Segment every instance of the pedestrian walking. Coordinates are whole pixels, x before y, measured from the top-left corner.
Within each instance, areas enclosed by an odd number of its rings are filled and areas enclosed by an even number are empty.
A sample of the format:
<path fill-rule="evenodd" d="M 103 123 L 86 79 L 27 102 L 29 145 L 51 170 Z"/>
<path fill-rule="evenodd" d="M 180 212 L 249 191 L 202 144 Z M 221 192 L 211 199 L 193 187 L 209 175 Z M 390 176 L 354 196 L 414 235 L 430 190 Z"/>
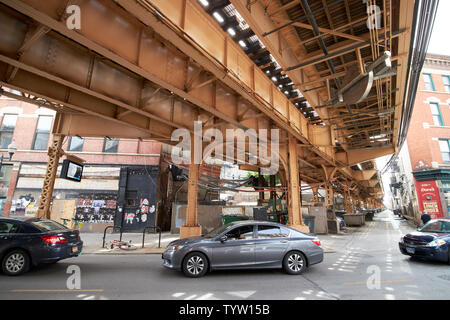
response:
<path fill-rule="evenodd" d="M 421 216 L 421 220 L 422 220 L 424 226 L 428 221 L 432 220 L 431 219 L 430 215 L 426 214 L 428 213 L 423 213 Z"/>

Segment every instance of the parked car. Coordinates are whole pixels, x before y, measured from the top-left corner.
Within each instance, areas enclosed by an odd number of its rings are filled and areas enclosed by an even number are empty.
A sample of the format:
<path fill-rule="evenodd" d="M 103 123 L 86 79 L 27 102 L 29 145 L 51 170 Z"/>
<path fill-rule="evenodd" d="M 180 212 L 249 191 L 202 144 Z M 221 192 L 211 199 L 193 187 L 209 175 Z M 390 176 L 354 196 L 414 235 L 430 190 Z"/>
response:
<path fill-rule="evenodd" d="M 302 274 L 308 266 L 323 262 L 323 252 L 320 241 L 317 237 L 307 235 L 278 223 L 258 221 L 236 221 L 218 228 L 205 235 L 201 236 L 176 240 L 170 243 L 162 256 L 164 267 L 182 271 L 188 277 L 202 277 L 209 271 L 223 269 L 249 269 L 282 268 L 289 274 Z"/>
<path fill-rule="evenodd" d="M 399 243 L 399 247 L 402 254 L 408 255 L 412 257 L 441 261 L 450 263 L 450 219 L 435 219 L 429 221 L 415 232 L 413 232 L 402 237 Z"/>
<path fill-rule="evenodd" d="M 81 252 L 83 244 L 80 238 L 79 231 L 70 229 L 54 221 L 50 220 L 35 218 L 28 218 L 16 219 L 0 217 L 0 259 L 3 272 L 7 275 L 15 276 L 27 272 L 32 265 L 33 266 L 44 263 L 55 263 L 63 259 L 78 256 Z"/>

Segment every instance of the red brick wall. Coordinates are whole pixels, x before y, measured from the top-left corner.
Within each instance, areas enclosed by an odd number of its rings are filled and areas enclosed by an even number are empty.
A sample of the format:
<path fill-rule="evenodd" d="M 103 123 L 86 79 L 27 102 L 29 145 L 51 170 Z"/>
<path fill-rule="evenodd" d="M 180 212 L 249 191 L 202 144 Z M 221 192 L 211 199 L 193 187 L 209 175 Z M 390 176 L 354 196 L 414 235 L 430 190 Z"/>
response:
<path fill-rule="evenodd" d="M 86 161 L 87 164 L 112 164 L 135 165 L 159 165 L 159 155 L 161 151 L 161 143 L 154 141 L 141 141 L 128 139 L 120 140 L 117 154 L 103 154 L 104 138 L 87 138 L 84 142 L 82 153 L 73 152 L 78 156 Z M 32 150 L 37 122 L 38 121 L 37 106 L 20 101 L 4 99 L 0 99 L 0 111 L 6 107 L 13 107 L 22 109 L 23 113 L 19 114 L 14 132 L 13 138 L 18 147 L 18 151 L 14 154 L 13 161 L 28 162 L 48 162 L 47 150 Z M 65 142 L 63 145 L 63 150 L 67 150 L 69 146 L 70 138 L 66 138 Z M 4 156 L 8 156 L 6 150 L 2 152 Z M 3 117 L 0 114 L 0 125 Z M 52 138 L 50 134 L 49 146 Z M 16 113 L 14 112 L 6 111 L 6 113 Z"/>
<path fill-rule="evenodd" d="M 450 94 L 445 92 L 442 75 L 433 72 L 432 75 L 435 91 L 427 91 L 425 88 L 423 73 L 420 78 L 413 112 L 407 137 L 408 149 L 410 154 L 412 169 L 416 171 L 419 161 L 423 161 L 427 165 L 431 167 L 433 161 L 443 165 L 442 155 L 439 146 L 439 142 L 431 138 L 446 139 L 450 139 L 450 108 L 447 102 L 450 98 Z M 425 101 L 431 97 L 441 100 L 439 104 L 444 127 L 434 127 L 430 104 Z M 427 123 L 432 127 L 425 129 L 423 123 Z M 426 64 L 424 67 L 427 68 Z"/>

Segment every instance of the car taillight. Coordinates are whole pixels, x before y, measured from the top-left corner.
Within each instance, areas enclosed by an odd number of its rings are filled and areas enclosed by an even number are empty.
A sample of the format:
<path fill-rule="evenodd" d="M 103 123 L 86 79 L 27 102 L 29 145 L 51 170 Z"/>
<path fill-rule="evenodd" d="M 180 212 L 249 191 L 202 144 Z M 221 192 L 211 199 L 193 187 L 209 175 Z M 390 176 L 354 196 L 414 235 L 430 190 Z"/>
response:
<path fill-rule="evenodd" d="M 64 237 L 60 236 L 43 236 L 41 237 L 43 241 L 50 244 L 65 243 L 66 243 L 66 239 Z"/>
<path fill-rule="evenodd" d="M 311 241 L 315 244 L 319 246 L 321 246 L 321 244 L 320 240 L 316 238 L 317 239 L 312 239 Z"/>

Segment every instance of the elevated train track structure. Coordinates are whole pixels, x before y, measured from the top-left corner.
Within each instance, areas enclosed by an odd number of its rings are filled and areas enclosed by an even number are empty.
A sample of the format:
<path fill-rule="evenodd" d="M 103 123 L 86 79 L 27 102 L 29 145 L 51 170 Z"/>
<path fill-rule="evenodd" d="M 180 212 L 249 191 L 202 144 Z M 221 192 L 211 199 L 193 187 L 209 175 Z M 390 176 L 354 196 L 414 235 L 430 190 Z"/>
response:
<path fill-rule="evenodd" d="M 48 216 L 53 187 L 63 139 L 67 136 L 133 138 L 157 140 L 172 145 L 171 134 L 175 129 L 186 129 L 193 134 L 195 121 L 201 121 L 204 129 L 213 128 L 225 133 L 227 129 L 279 129 L 280 179 L 287 188 L 290 226 L 308 232 L 301 215 L 301 182 L 324 187 L 328 206 L 332 206 L 334 192 L 343 194 L 348 212 L 360 201 L 373 208 L 382 205 L 382 189 L 374 158 L 397 152 L 402 117 L 409 98 L 405 93 L 410 81 L 410 55 L 418 4 L 411 0 L 198 0 L 0 0 L 0 86 L 22 92 L 18 95 L 5 91 L 1 94 L 56 110 L 57 114 L 53 128 L 54 140 L 49 149 L 49 161 L 39 208 L 40 214 Z M 201 164 L 191 163 L 189 167 L 189 184 L 187 217 L 180 237 L 201 234 L 197 216 L 197 189 Z M 234 161 L 239 152 L 245 152 L 247 159 L 257 157 L 258 163 L 241 164 L 242 169 L 258 171 L 267 161 L 258 155 L 249 153 L 251 143 L 244 138 L 245 150 L 235 150 Z M 77 12 L 81 16 L 79 29 L 69 27 Z"/>

